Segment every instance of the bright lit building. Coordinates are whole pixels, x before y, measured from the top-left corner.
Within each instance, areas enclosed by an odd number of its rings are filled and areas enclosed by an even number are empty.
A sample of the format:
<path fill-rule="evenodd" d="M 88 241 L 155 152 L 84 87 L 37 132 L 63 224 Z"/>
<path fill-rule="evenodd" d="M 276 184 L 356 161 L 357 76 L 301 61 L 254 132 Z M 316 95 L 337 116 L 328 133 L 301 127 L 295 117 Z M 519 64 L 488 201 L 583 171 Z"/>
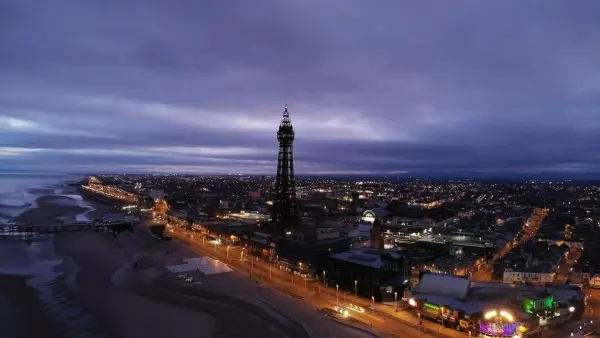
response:
<path fill-rule="evenodd" d="M 479 322 L 479 327 L 480 337 L 509 338 L 518 338 L 523 337 L 528 330 L 524 323 L 517 318 L 510 310 L 504 309 L 493 309 L 485 312 Z"/>
<path fill-rule="evenodd" d="M 533 267 L 518 269 L 520 270 L 509 269 L 505 269 L 503 273 L 503 281 L 507 283 L 515 283 L 528 282 L 537 284 L 550 283 L 554 281 L 555 277 L 555 273 L 554 269 L 549 268 L 545 266 L 531 266 Z"/>

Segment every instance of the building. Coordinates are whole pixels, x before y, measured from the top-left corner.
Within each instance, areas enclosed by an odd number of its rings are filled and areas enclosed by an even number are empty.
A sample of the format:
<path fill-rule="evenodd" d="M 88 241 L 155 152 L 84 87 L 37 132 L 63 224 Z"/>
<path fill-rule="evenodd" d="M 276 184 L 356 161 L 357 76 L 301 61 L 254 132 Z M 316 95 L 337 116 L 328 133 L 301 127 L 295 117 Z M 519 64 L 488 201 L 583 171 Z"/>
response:
<path fill-rule="evenodd" d="M 380 219 L 376 218 L 373 223 L 373 225 L 371 231 L 371 247 L 375 249 L 383 249 L 384 247 L 384 242 L 382 234 L 381 223 Z"/>
<path fill-rule="evenodd" d="M 550 264 L 543 264 L 539 265 L 535 265 L 527 267 L 523 267 L 509 268 L 505 269 L 503 275 L 503 281 L 507 283 L 520 283 L 522 282 L 539 284 L 548 283 L 553 283 L 555 276 L 555 269 L 556 267 Z"/>
<path fill-rule="evenodd" d="M 302 266 L 302 272 L 310 274 L 315 274 L 324 269 L 327 259 L 331 254 L 346 251 L 350 246 L 350 239 L 346 236 L 341 235 L 337 227 L 325 224 L 311 223 L 303 223 L 298 228 L 289 230 L 280 238 L 277 248 L 277 253 L 282 261 L 288 262 L 290 270 L 295 270 L 297 266 Z"/>
<path fill-rule="evenodd" d="M 250 191 L 248 192 L 248 196 L 252 198 L 257 200 L 261 198 L 262 196 L 262 189 L 255 189 L 257 190 Z"/>
<path fill-rule="evenodd" d="M 419 283 L 410 294 L 409 305 L 415 309 L 419 315 L 436 321 L 440 321 L 444 326 L 454 327 L 458 330 L 474 330 L 476 323 L 475 317 L 481 312 L 480 308 L 467 300 L 471 288 L 469 279 L 465 278 L 442 274 L 426 273 L 422 277 Z"/>
<path fill-rule="evenodd" d="M 238 220 L 238 221 L 250 224 L 255 224 L 258 222 L 264 222 L 269 220 L 271 216 L 256 212 L 247 212 L 243 210 L 239 212 L 241 213 L 230 213 L 225 216 L 227 218 Z"/>
<path fill-rule="evenodd" d="M 293 143 L 295 136 L 289 115 L 287 104 L 284 109 L 283 116 L 277 134 L 277 138 L 279 143 L 278 160 L 275 188 L 275 194 L 273 202 L 272 215 L 272 221 L 278 233 L 283 233 L 288 229 L 293 228 L 297 225 L 298 219 L 298 213 L 297 209 L 294 170 L 293 157 Z"/>
<path fill-rule="evenodd" d="M 395 297 L 401 298 L 405 285 L 405 267 L 402 250 L 381 250 L 369 248 L 361 248 L 338 253 L 329 256 L 322 277 L 328 285 L 338 285 L 339 289 L 366 297 L 373 297 L 377 301 L 394 301 Z"/>
<path fill-rule="evenodd" d="M 165 196 L 164 190 L 160 189 L 153 189 L 147 194 L 155 200 L 160 199 L 158 200 L 162 200 L 166 197 Z"/>
<path fill-rule="evenodd" d="M 258 257 L 268 261 L 274 261 L 279 260 L 278 249 L 279 236 L 276 236 L 255 226 L 251 227 L 244 227 L 244 232 L 242 236 L 242 240 L 246 249 L 248 254 Z"/>

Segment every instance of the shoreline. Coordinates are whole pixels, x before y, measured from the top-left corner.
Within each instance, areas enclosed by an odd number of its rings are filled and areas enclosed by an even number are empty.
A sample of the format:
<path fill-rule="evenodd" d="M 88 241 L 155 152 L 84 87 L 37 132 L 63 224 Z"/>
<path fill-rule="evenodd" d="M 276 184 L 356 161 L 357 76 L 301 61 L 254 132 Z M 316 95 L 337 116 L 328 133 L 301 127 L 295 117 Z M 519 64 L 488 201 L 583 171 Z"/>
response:
<path fill-rule="evenodd" d="M 120 338 L 138 337 L 161 338 L 166 336 L 212 338 L 214 330 L 215 320 L 210 314 L 160 302 L 152 297 L 146 297 L 113 284 L 110 279 L 118 269 L 131 260 L 133 254 L 141 250 L 139 241 L 125 233 L 115 239 L 106 233 L 90 232 L 58 233 L 54 239 L 55 251 L 68 264 L 71 275 L 66 277 L 66 282 L 75 284 L 74 301 L 93 314 L 94 328 L 99 330 L 98 335 L 103 337 Z M 169 318 L 169 325 L 165 325 L 165 318 Z M 75 267 L 78 271 L 70 270 Z"/>
<path fill-rule="evenodd" d="M 46 311 L 40 302 L 36 290 L 28 285 L 26 276 L 20 276 L 0 274 L 0 300 L 4 297 L 7 301 L 7 316 L 2 315 L 1 317 L 9 318 L 11 325 L 2 327 L 2 337 L 27 338 L 31 337 L 60 338 L 65 337 L 64 327 L 55 321 L 51 314 Z"/>
<path fill-rule="evenodd" d="M 81 196 L 82 199 L 89 207 L 78 205 L 79 201 L 71 197 L 62 194 L 56 195 L 49 194 L 40 196 L 35 200 L 35 207 L 24 211 L 12 219 L 17 223 L 22 224 L 51 225 L 59 225 L 77 221 L 77 217 L 81 215 L 90 221 L 102 218 L 104 214 L 112 209 L 111 206 L 99 203 L 79 194 L 72 193 L 71 195 Z"/>

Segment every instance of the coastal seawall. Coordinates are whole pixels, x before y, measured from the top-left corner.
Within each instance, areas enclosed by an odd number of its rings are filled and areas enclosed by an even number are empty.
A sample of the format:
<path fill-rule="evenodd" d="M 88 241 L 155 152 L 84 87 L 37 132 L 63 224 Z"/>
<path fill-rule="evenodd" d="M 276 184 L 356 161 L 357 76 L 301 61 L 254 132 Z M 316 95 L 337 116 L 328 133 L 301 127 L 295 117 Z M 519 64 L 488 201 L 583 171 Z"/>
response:
<path fill-rule="evenodd" d="M 82 194 L 85 198 L 95 202 L 101 203 L 108 206 L 116 207 L 120 207 L 126 205 L 126 203 L 100 195 L 101 194 L 96 194 L 85 189 L 81 188 L 81 186 L 77 188 L 78 192 Z"/>

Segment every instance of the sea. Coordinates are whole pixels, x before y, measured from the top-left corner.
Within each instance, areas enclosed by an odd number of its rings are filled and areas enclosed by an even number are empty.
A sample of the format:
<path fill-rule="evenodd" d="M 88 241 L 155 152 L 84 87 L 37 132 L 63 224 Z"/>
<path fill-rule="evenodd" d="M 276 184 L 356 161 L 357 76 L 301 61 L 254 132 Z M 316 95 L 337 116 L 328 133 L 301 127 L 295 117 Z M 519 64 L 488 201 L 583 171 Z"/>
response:
<path fill-rule="evenodd" d="M 59 323 L 64 326 L 68 333 L 66 337 L 96 337 L 92 318 L 82 314 L 83 310 L 71 302 L 68 295 L 71 290 L 76 287 L 74 282 L 78 269 L 74 261 L 66 257 L 60 257 L 55 253 L 51 235 L 46 240 L 30 242 L 0 240 L 0 278 L 4 275 L 20 276 L 26 279 L 26 283 L 35 293 L 42 307 Z M 76 216 L 76 220 L 87 220 L 85 214 L 94 208 L 66 184 L 83 180 L 85 176 L 65 175 L 22 174 L 0 174 L 0 224 L 12 224 L 14 217 L 27 210 L 36 207 L 36 199 L 41 196 L 57 196 L 57 204 L 66 204 L 83 207 L 88 210 Z M 17 337 L 17 329 L 16 325 L 18 321 L 8 304 L 8 299 L 3 292 L 8 290 L 0 290 L 0 337 L 5 338 Z"/>
<path fill-rule="evenodd" d="M 59 197 L 68 197 L 66 198 L 57 198 L 56 202 L 65 205 L 65 203 L 75 206 L 79 206 L 88 209 L 94 208 L 89 204 L 78 194 L 70 192 L 66 187 L 66 184 L 80 181 L 86 177 L 84 176 L 53 174 L 4 174 L 0 173 L 0 224 L 10 224 L 15 217 L 27 210 L 36 207 L 36 202 L 37 197 L 52 195 Z M 77 221 L 83 221 L 87 220 L 83 214 L 75 216 Z"/>

